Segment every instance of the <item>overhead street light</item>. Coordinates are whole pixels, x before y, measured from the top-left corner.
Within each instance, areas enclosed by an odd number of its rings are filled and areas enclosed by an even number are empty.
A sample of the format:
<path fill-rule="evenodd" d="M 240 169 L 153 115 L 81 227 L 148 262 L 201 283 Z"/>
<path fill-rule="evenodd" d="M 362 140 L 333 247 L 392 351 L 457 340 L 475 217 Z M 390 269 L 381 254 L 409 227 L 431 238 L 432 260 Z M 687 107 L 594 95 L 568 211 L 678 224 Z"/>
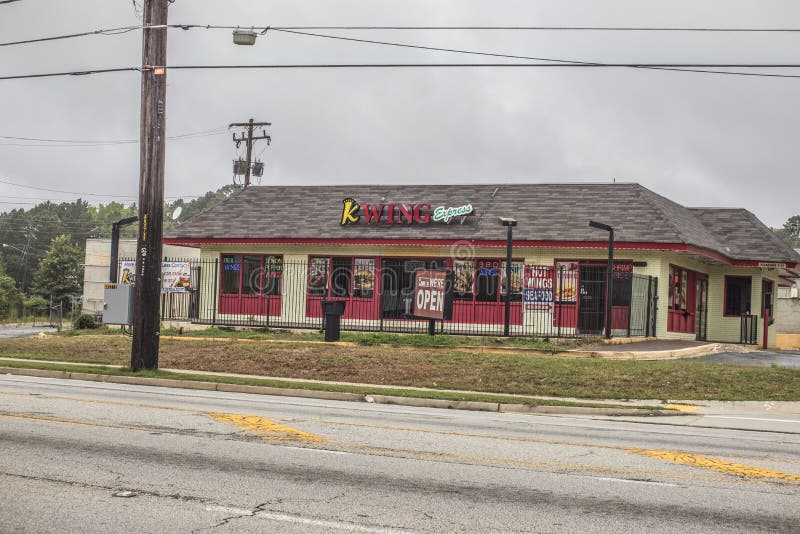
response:
<path fill-rule="evenodd" d="M 590 227 L 606 231 L 609 233 L 608 255 L 608 263 L 606 275 L 606 299 L 604 329 L 604 335 L 606 339 L 611 339 L 612 321 L 613 278 L 614 237 L 614 229 L 609 225 L 593 221 L 589 221 Z"/>
<path fill-rule="evenodd" d="M 233 31 L 233 43 L 237 45 L 251 46 L 255 44 L 257 36 L 256 32 L 249 30 L 237 29 Z"/>
<path fill-rule="evenodd" d="M 505 299 L 504 322 L 504 336 L 509 336 L 510 330 L 511 285 L 512 263 L 513 229 L 518 223 L 515 219 L 507 217 L 498 217 L 501 224 L 507 227 L 506 262 L 506 292 Z"/>

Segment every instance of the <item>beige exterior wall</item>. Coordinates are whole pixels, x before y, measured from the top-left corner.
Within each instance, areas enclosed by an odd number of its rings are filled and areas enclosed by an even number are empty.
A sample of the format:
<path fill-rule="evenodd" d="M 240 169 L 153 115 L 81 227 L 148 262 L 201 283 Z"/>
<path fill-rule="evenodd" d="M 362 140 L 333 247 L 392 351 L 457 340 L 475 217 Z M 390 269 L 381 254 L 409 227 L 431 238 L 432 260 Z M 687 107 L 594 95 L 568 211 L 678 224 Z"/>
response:
<path fill-rule="evenodd" d="M 759 315 L 758 328 L 758 340 L 763 337 L 763 322 L 760 318 L 762 278 L 773 280 L 777 290 L 777 272 L 755 268 L 746 268 L 700 262 L 697 257 L 679 253 L 644 250 L 616 249 L 615 260 L 629 260 L 647 265 L 633 268 L 635 274 L 658 277 L 658 309 L 656 319 L 656 337 L 664 339 L 695 339 L 695 333 L 679 333 L 667 331 L 667 314 L 670 266 L 674 265 L 709 275 L 708 341 L 738 343 L 740 338 L 740 317 L 723 317 L 725 275 L 752 276 L 751 310 Z M 297 262 L 307 262 L 308 257 L 318 255 L 376 257 L 444 257 L 505 258 L 504 247 L 471 247 L 466 243 L 462 246 L 413 246 L 277 245 L 240 244 L 228 245 L 204 245 L 200 255 L 203 260 L 217 261 L 222 253 L 282 254 L 287 269 L 298 269 Z M 590 248 L 540 248 L 514 247 L 514 259 L 523 259 L 526 264 L 553 265 L 555 260 L 607 259 L 606 249 Z M 202 275 L 201 318 L 207 321 L 212 320 L 215 283 L 207 273 Z M 305 301 L 306 277 L 301 273 L 296 273 L 291 279 L 304 281 L 299 287 L 286 287 L 284 297 L 298 303 Z M 532 321 L 525 317 L 522 326 L 512 327 L 512 332 L 523 334 Z M 769 346 L 775 346 L 775 329 L 771 328 L 769 335 Z M 287 320 L 288 307 L 283 307 L 281 319 Z M 618 337 L 624 333 L 614 331 Z"/>

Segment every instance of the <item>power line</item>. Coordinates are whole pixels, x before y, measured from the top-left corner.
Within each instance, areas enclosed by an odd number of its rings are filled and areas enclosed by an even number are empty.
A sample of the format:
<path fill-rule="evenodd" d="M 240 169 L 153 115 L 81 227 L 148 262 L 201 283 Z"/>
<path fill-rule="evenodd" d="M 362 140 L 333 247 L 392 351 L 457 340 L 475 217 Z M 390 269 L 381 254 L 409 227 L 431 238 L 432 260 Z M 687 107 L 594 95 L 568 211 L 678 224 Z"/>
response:
<path fill-rule="evenodd" d="M 9 136 L 0 135 L 0 139 L 5 139 L 17 141 L 30 141 L 34 143 L 6 143 L 0 142 L 0 146 L 61 148 L 68 147 L 87 147 L 110 146 L 138 144 L 139 139 L 111 140 L 106 141 L 98 140 L 84 140 L 52 139 Z M 171 136 L 166 138 L 176 141 L 201 138 L 215 135 L 219 135 L 226 132 L 226 128 L 215 129 Z"/>
<path fill-rule="evenodd" d="M 203 29 L 248 30 L 266 32 L 270 30 L 347 30 L 370 31 L 376 30 L 399 31 L 449 31 L 453 30 L 458 31 L 590 31 L 613 32 L 710 32 L 723 33 L 727 32 L 784 33 L 795 33 L 800 32 L 800 28 L 791 28 L 705 27 L 640 27 L 618 26 L 482 26 L 478 25 L 460 26 L 356 26 L 349 25 L 327 26 L 289 26 L 285 25 L 253 26 L 208 25 L 192 24 L 170 24 L 169 28 L 186 30 L 193 29 Z"/>
<path fill-rule="evenodd" d="M 95 193 L 79 192 L 59 190 L 21 184 L 6 180 L 0 179 L 0 183 L 23 188 L 49 192 L 74 195 L 100 197 L 134 199 L 138 199 L 138 195 L 99 194 Z M 191 198 L 197 198 L 204 195 L 181 195 L 183 196 L 169 197 L 165 197 L 168 198 L 180 199 Z"/>
<path fill-rule="evenodd" d="M 290 30 L 276 29 L 276 31 L 299 35 L 347 41 L 369 44 L 444 52 L 512 59 L 518 59 L 548 62 L 560 66 L 565 63 L 577 66 L 595 67 L 612 65 L 602 63 L 561 59 L 526 56 L 484 52 L 458 49 L 443 48 L 412 44 L 362 39 Z M 760 73 L 750 73 L 724 72 L 693 68 L 680 68 L 676 66 L 667 66 L 627 65 L 625 67 L 643 69 L 677 71 L 682 71 L 698 73 L 708 73 L 732 75 L 763 75 Z"/>
<path fill-rule="evenodd" d="M 142 70 L 137 67 L 122 67 L 120 68 L 96 69 L 80 71 L 72 71 L 52 73 L 17 75 L 13 75 L 0 77 L 0 80 L 8 80 L 23 79 L 56 77 L 67 76 L 85 76 L 97 74 L 123 72 L 131 71 L 132 72 L 138 72 Z"/>
<path fill-rule="evenodd" d="M 196 29 L 223 29 L 227 30 L 244 29 L 265 32 L 269 30 L 282 31 L 294 30 L 299 31 L 339 30 L 360 31 L 551 31 L 614 32 L 676 32 L 741 33 L 800 33 L 800 28 L 762 28 L 736 27 L 732 28 L 718 27 L 637 27 L 595 26 L 482 26 L 478 25 L 464 26 L 355 26 L 351 25 L 327 26 L 306 26 L 292 25 L 270 26 L 244 26 L 185 24 L 169 24 L 168 28 L 185 30 Z M 52 41 L 99 35 L 117 35 L 143 29 L 142 25 L 131 25 L 114 28 L 93 30 L 82 32 L 0 43 L 0 47 Z M 13 2 L 18 0 L 0 0 L 0 4 Z"/>
<path fill-rule="evenodd" d="M 103 144 L 112 143 L 119 144 L 138 143 L 140 139 L 108 140 L 110 141 L 98 140 L 75 140 L 65 139 L 43 138 L 24 137 L 0 135 L 0 139 L 5 139 L 44 142 L 65 143 L 74 143 L 78 144 L 87 143 Z M 168 139 L 180 139 L 206 135 L 209 134 L 225 132 L 228 128 L 222 127 L 217 128 L 169 136 Z"/>
<path fill-rule="evenodd" d="M 721 68 L 784 69 L 800 68 L 800 64 L 749 63 L 745 64 L 733 63 L 715 64 L 695 63 L 372 63 L 368 64 L 284 64 L 228 65 L 171 65 L 154 67 L 172 70 L 218 70 L 265 69 L 280 70 L 315 69 L 319 70 L 328 69 L 419 69 L 494 68 L 557 68 L 561 67 L 584 68 L 633 68 L 729 75 L 784 78 L 798 78 L 800 75 L 776 74 L 749 72 L 710 70 Z M 99 69 L 87 71 L 80 71 L 6 76 L 0 77 L 0 81 L 22 79 L 83 75 L 129 71 L 140 71 L 136 66 L 127 68 Z"/>
<path fill-rule="evenodd" d="M 68 39 L 94 35 L 117 35 L 137 30 L 143 27 L 138 25 L 136 26 L 127 26 L 115 28 L 95 30 L 77 33 L 37 38 L 0 43 L 0 47 L 19 45 Z"/>

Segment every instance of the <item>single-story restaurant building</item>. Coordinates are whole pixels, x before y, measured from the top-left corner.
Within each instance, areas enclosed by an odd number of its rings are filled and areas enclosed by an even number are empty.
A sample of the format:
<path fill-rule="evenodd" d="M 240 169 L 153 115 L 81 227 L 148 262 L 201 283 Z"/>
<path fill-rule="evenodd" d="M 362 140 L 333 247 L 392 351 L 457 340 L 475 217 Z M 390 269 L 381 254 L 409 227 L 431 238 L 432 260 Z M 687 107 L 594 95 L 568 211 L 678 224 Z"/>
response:
<path fill-rule="evenodd" d="M 199 323 L 288 327 L 320 327 L 322 299 L 347 301 L 341 327 L 360 330 L 427 331 L 427 322 L 417 320 L 410 314 L 415 272 L 420 269 L 452 270 L 453 317 L 437 326 L 443 333 L 498 334 L 504 330 L 506 291 L 511 292 L 510 334 L 548 337 L 598 335 L 605 322 L 608 233 L 588 226 L 591 219 L 613 227 L 615 235 L 611 322 L 614 336 L 641 336 L 756 344 L 763 341 L 765 315 L 774 316 L 778 277 L 795 275 L 800 256 L 746 209 L 684 207 L 635 183 L 578 184 L 552 184 L 285 186 L 251 186 L 166 233 L 164 243 L 199 248 L 201 257 L 192 264 L 190 317 L 163 317 Z M 511 281 L 506 281 L 507 229 L 499 218 L 514 218 Z M 774 346 L 774 332 L 768 329 L 769 344 Z"/>

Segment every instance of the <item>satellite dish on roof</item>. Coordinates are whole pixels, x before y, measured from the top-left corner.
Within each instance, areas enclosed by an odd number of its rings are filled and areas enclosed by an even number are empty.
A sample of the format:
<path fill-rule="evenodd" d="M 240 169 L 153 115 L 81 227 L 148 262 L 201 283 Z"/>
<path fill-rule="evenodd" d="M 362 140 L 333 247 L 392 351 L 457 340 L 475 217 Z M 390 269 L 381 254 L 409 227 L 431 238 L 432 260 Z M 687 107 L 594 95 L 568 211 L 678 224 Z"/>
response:
<path fill-rule="evenodd" d="M 176 208 L 175 209 L 172 214 L 172 217 L 171 217 L 173 221 L 177 221 L 177 220 L 180 216 L 182 212 L 182 207 L 180 206 Z"/>

